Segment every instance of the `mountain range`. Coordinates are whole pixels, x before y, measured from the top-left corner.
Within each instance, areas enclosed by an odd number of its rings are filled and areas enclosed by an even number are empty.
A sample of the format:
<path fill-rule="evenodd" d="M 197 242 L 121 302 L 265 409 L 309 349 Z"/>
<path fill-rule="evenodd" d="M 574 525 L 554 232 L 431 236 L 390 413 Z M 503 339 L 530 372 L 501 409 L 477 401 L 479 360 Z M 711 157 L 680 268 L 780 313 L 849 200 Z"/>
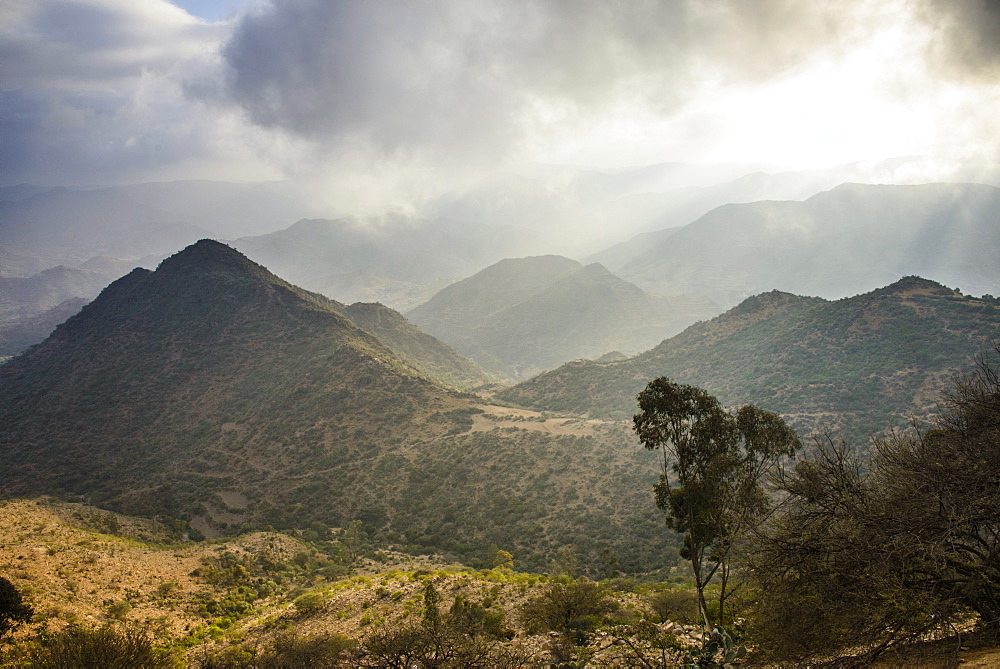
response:
<path fill-rule="evenodd" d="M 499 393 L 500 398 L 536 409 L 607 418 L 628 418 L 635 411 L 635 398 L 649 380 L 664 375 L 675 381 L 702 387 L 730 406 L 751 403 L 782 414 L 802 434 L 837 430 L 858 444 L 891 427 L 907 427 L 912 417 L 925 417 L 935 411 L 937 400 L 956 376 L 972 368 L 975 355 L 988 349 L 1000 328 L 1000 299 L 970 297 L 929 280 L 908 276 L 884 288 L 849 298 L 833 301 L 773 291 L 749 298 L 719 317 L 692 326 L 650 350 L 625 360 L 604 362 L 574 361 Z"/>
<path fill-rule="evenodd" d="M 0 245 L 20 249 L 21 254 L 47 256 L 52 264 L 76 265 L 98 254 L 133 259 L 153 254 L 164 255 L 206 236 L 223 238 L 274 231 L 311 212 L 289 185 L 281 183 L 234 183 L 214 181 L 177 181 L 91 188 L 49 188 L 26 185 L 0 188 Z"/>
<path fill-rule="evenodd" d="M 250 527 L 301 527 L 315 521 L 338 527 L 359 519 L 371 535 L 415 549 L 449 553 L 474 562 L 491 560 L 499 546 L 516 553 L 524 564 L 540 568 L 564 545 L 575 545 L 582 559 L 598 559 L 604 550 L 619 556 L 624 569 L 640 571 L 660 566 L 671 547 L 648 493 L 656 472 L 649 455 L 636 448 L 623 425 L 598 421 L 554 420 L 533 412 L 486 404 L 429 376 L 453 364 L 456 377 L 469 373 L 443 345 L 407 327 L 402 318 L 377 305 L 344 305 L 291 285 L 222 243 L 203 240 L 162 262 L 155 271 L 137 269 L 113 283 L 41 343 L 0 367 L 0 495 L 15 496 L 48 493 L 76 496 L 112 509 L 181 518 L 210 536 Z"/>
<path fill-rule="evenodd" d="M 625 279 L 653 293 L 705 296 L 725 307 L 735 305 L 748 296 L 773 289 L 834 299 L 862 293 L 908 275 L 920 275 L 973 294 L 1000 293 L 1000 188 L 977 184 L 930 184 L 915 186 L 844 184 L 801 201 L 764 201 L 720 206 L 690 224 L 643 235 L 590 257 Z"/>
<path fill-rule="evenodd" d="M 429 300 L 406 314 L 416 325 L 505 378 L 523 379 L 576 358 L 596 358 L 613 351 L 634 354 L 649 348 L 701 318 L 717 314 L 718 308 L 707 300 L 651 296 L 633 284 L 623 281 L 596 262 L 586 266 L 561 256 L 540 256 L 500 261 L 469 278 L 447 286 Z"/>
<path fill-rule="evenodd" d="M 239 238 L 233 242 L 233 247 L 298 285 L 348 301 L 356 299 L 381 302 L 395 308 L 405 309 L 427 299 L 448 282 L 463 278 L 500 259 L 521 253 L 537 242 L 530 231 L 507 226 L 490 226 L 448 219 L 422 220 L 400 215 L 371 218 L 327 219 L 303 219 L 286 229 L 260 236 Z"/>

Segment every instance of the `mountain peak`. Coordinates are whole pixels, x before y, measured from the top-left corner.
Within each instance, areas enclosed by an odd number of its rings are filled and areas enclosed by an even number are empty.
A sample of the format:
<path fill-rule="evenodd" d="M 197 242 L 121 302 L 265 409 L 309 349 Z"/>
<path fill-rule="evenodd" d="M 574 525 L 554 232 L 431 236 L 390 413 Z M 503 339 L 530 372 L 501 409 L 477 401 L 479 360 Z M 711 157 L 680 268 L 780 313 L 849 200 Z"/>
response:
<path fill-rule="evenodd" d="M 265 268 L 251 261 L 244 255 L 232 248 L 220 242 L 210 239 L 202 239 L 164 260 L 157 270 L 167 273 L 196 271 L 197 272 L 214 272 L 218 271 L 237 272 L 249 272 L 255 274 L 263 272 L 270 274 Z"/>
<path fill-rule="evenodd" d="M 951 289 L 935 281 L 923 278 L 915 275 L 903 277 L 897 281 L 873 292 L 880 295 L 906 295 L 919 294 L 952 295 L 961 295 L 960 292 Z"/>

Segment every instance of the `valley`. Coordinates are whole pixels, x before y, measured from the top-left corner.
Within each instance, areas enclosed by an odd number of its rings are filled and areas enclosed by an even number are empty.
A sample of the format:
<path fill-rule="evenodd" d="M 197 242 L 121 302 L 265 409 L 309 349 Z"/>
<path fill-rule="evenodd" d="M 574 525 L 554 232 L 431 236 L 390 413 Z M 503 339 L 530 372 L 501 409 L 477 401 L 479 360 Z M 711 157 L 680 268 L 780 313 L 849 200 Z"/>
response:
<path fill-rule="evenodd" d="M 862 455 L 892 431 L 932 427 L 955 380 L 972 372 L 1000 331 L 1000 304 L 992 295 L 973 296 L 913 274 L 837 300 L 771 289 L 739 300 L 724 272 L 712 288 L 690 282 L 668 297 L 641 287 L 643 274 L 672 277 L 659 263 L 715 219 L 743 210 L 732 204 L 680 228 L 651 233 L 597 255 L 620 271 L 554 254 L 510 258 L 503 237 L 529 240 L 515 231 L 409 219 L 302 220 L 287 230 L 226 244 L 204 238 L 159 261 L 150 255 L 128 272 L 124 261 L 102 258 L 3 282 L 7 362 L 0 365 L 0 469 L 0 492 L 9 522 L 0 533 L 17 552 L 0 567 L 36 609 L 33 621 L 14 630 L 30 652 L 41 652 L 37 635 L 107 630 L 153 637 L 159 657 L 196 666 L 313 654 L 330 663 L 391 663 L 392 652 L 483 653 L 499 666 L 564 657 L 623 664 L 696 654 L 704 646 L 682 534 L 666 528 L 653 496 L 660 454 L 640 448 L 630 426 L 638 392 L 657 376 L 703 388 L 731 408 L 747 402 L 780 415 L 802 437 L 804 459 L 822 457 L 824 443 L 845 443 Z M 524 617 L 564 588 L 594 595 L 596 608 L 567 627 Z M 965 211 L 970 245 L 992 249 L 992 208 L 955 203 L 969 192 L 988 201 L 992 190 L 947 189 L 945 211 Z M 332 290 L 345 276 L 363 296 L 395 294 L 406 314 L 376 301 L 343 302 L 300 287 L 252 258 L 265 257 L 310 287 Z M 988 262 L 962 264 L 974 286 L 994 286 Z M 455 637 L 460 613 L 499 627 Z M 427 627 L 427 598 L 440 591 L 442 627 Z M 868 190 L 841 188 L 813 197 L 837 200 L 852 192 L 867 208 Z M 921 209 L 942 198 L 938 188 L 912 191 Z M 796 203 L 755 203 L 743 209 L 795 210 Z M 425 242 L 434 251 L 422 259 L 407 254 Z M 9 643 L 6 662 L 21 662 Z M 671 277 L 653 288 L 682 286 Z M 953 257 L 972 257 L 965 245 Z"/>

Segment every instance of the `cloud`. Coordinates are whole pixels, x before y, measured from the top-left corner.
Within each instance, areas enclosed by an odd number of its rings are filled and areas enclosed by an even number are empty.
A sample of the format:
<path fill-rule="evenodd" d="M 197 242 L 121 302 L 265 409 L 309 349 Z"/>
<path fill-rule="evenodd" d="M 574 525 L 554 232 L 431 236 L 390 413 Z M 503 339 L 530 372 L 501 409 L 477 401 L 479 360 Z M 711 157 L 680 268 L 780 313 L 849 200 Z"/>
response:
<path fill-rule="evenodd" d="M 468 165 L 503 160 L 536 135 L 570 129 L 582 131 L 595 118 L 625 104 L 668 116 L 683 106 L 695 92 L 713 84 L 737 80 L 747 84 L 763 80 L 817 58 L 857 29 L 848 12 L 827 10 L 821 5 L 787 1 L 748 3 L 737 1 L 707 3 L 676 0 L 595 3 L 489 1 L 470 3 L 457 0 L 438 2 L 291 0 L 243 17 L 223 51 L 228 68 L 228 94 L 260 126 L 284 130 L 328 146 L 367 143 L 384 155 L 416 153 Z"/>
<path fill-rule="evenodd" d="M 0 59 L 3 63 L 3 94 L 0 98 L 0 153 L 3 182 L 29 181 L 73 184 L 204 176 L 245 156 L 225 156 L 233 147 L 226 137 L 237 128 L 231 112 L 193 103 L 184 90 L 184 82 L 204 71 L 207 63 L 218 62 L 218 50 L 228 31 L 224 25 L 203 23 L 163 0 L 34 0 L 30 3 L 6 3 L 0 13 Z"/>
<path fill-rule="evenodd" d="M 946 77 L 960 76 L 989 81 L 995 83 L 1000 77 L 1000 0 L 925 0 L 918 7 L 925 21 L 934 28 L 934 39 L 931 44 L 930 55 L 938 73 Z"/>
<path fill-rule="evenodd" d="M 626 2 L 467 0 L 242 0 L 242 14 L 210 24 L 163 0 L 34 0 L 0 3 L 0 77 L 0 182 L 87 183 L 205 177 L 228 179 L 289 177 L 310 182 L 335 212 L 374 212 L 460 188 L 497 169 L 535 161 L 619 166 L 660 161 L 730 160 L 790 163 L 805 155 L 815 167 L 827 159 L 848 160 L 859 150 L 939 151 L 956 157 L 969 146 L 988 158 L 995 149 L 997 124 L 988 113 L 999 97 L 997 0 L 909 0 L 806 3 L 799 0 L 630 0 Z"/>

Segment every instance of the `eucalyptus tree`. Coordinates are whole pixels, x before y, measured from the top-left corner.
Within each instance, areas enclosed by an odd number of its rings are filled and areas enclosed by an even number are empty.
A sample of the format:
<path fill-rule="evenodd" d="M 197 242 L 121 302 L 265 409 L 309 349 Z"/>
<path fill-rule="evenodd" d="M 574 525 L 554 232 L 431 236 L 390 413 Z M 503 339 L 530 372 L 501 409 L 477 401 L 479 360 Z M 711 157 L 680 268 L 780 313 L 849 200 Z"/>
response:
<path fill-rule="evenodd" d="M 747 404 L 733 413 L 724 408 L 715 397 L 698 387 L 675 383 L 663 376 L 650 382 L 638 396 L 639 413 L 633 416 L 633 428 L 645 448 L 660 451 L 660 478 L 654 488 L 656 505 L 666 513 L 667 525 L 683 535 L 682 557 L 690 561 L 697 591 L 700 614 L 707 629 L 713 628 L 704 589 L 717 576 L 720 583 L 718 625 L 725 621 L 725 601 L 731 594 L 731 559 L 739 539 L 766 514 L 769 504 L 763 485 L 765 477 L 787 457 L 792 457 L 801 446 L 800 440 L 778 415 Z"/>

